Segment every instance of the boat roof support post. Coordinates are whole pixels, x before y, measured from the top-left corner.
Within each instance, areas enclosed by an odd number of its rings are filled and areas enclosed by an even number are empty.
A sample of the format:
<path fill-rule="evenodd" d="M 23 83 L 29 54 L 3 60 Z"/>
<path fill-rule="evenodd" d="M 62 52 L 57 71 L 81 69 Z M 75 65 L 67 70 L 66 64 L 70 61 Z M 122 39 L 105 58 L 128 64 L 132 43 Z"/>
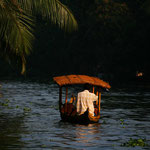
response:
<path fill-rule="evenodd" d="M 99 94 L 98 90 L 97 88 L 96 94 L 98 97 Z M 98 105 L 98 100 L 97 98 L 96 105 Z"/>
<path fill-rule="evenodd" d="M 94 85 L 92 88 L 93 91 L 92 91 L 94 94 Z"/>
<path fill-rule="evenodd" d="M 66 92 L 65 105 L 65 112 L 67 112 L 67 105 L 68 93 L 68 87 L 66 87 Z"/>
<path fill-rule="evenodd" d="M 66 94 L 65 103 L 67 103 L 68 95 L 68 87 L 66 87 Z"/>
<path fill-rule="evenodd" d="M 99 115 L 100 113 L 100 109 L 101 97 L 101 91 L 99 87 L 99 97 L 98 95 L 99 99 Z"/>
<path fill-rule="evenodd" d="M 61 113 L 62 100 L 62 87 L 60 85 L 59 90 L 59 110 Z"/>

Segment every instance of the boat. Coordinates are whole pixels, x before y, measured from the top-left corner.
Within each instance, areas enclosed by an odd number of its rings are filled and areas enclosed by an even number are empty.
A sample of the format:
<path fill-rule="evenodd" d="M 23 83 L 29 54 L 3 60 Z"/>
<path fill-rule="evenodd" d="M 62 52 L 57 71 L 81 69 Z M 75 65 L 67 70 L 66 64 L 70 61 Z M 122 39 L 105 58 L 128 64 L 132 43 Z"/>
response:
<path fill-rule="evenodd" d="M 84 75 L 66 75 L 62 76 L 52 77 L 55 82 L 59 87 L 59 108 L 60 114 L 62 121 L 74 123 L 85 124 L 94 123 L 98 123 L 100 118 L 100 111 L 101 95 L 102 89 L 109 89 L 111 88 L 110 84 L 102 80 L 97 77 L 95 77 Z M 76 106 L 73 103 L 74 100 L 75 102 L 75 98 L 73 96 L 72 98 L 69 102 L 68 99 L 68 87 L 71 85 L 85 85 L 83 84 L 87 84 L 91 85 L 92 89 L 92 92 L 96 94 L 98 96 L 98 100 L 94 105 L 94 114 L 96 115 L 92 116 L 89 112 L 88 109 L 83 113 L 85 114 L 79 115 L 77 112 Z M 66 87 L 65 97 L 65 101 L 63 104 L 62 99 L 62 88 Z"/>

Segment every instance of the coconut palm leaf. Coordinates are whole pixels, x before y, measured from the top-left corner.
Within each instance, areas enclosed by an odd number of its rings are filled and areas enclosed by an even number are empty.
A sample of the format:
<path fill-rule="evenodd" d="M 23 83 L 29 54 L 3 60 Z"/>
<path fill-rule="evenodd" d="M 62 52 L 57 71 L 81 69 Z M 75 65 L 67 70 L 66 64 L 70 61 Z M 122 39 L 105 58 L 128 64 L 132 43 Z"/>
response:
<path fill-rule="evenodd" d="M 52 23 L 56 24 L 62 29 L 69 32 L 77 29 L 77 23 L 74 17 L 69 9 L 58 0 L 0 0 L 0 55 L 5 56 L 10 60 L 12 59 L 12 56 L 16 56 L 20 58 L 21 58 L 22 64 L 22 75 L 25 71 L 25 65 L 26 61 L 25 59 L 26 55 L 29 55 L 32 49 L 32 42 L 34 38 L 33 33 L 34 19 L 35 21 L 34 17 L 38 14 L 42 15 L 42 16 L 50 19 Z"/>
<path fill-rule="evenodd" d="M 78 26 L 76 21 L 73 15 L 69 9 L 58 0 L 25 0 L 18 0 L 19 4 L 20 4 L 21 8 L 25 10 L 33 15 L 40 14 L 44 17 L 50 18 L 51 20 L 54 24 L 58 24 L 60 28 L 64 29 L 65 31 L 69 31 L 69 32 L 73 30 L 77 30 Z"/>
<path fill-rule="evenodd" d="M 0 3 L 0 23 L 1 21 L 0 28 L 0 49 L 1 55 L 6 56 L 7 60 L 8 58 L 10 62 L 11 58 L 12 60 L 13 55 L 20 57 L 22 59 L 22 63 L 25 64 L 25 61 L 23 61 L 25 57 L 26 54 L 27 56 L 30 52 L 32 48 L 33 35 L 32 32 L 32 26 L 33 22 L 30 16 L 26 15 L 20 7 L 16 6 L 16 3 L 14 3 L 11 1 L 5 1 L 3 0 L 3 3 Z M 21 72 L 24 73 L 24 71 Z"/>

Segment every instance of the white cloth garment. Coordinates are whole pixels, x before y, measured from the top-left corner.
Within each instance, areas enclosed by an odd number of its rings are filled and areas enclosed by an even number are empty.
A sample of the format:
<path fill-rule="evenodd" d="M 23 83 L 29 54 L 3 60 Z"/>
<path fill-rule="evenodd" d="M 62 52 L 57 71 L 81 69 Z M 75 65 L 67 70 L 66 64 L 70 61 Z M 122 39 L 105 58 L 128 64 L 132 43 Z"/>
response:
<path fill-rule="evenodd" d="M 78 111 L 79 115 L 82 115 L 88 108 L 89 110 L 89 111 L 92 115 L 93 117 L 94 115 L 94 106 L 93 102 L 98 100 L 98 95 L 97 97 L 94 93 L 90 93 L 88 90 L 84 90 L 83 92 L 78 93 L 77 102 L 77 113 Z"/>

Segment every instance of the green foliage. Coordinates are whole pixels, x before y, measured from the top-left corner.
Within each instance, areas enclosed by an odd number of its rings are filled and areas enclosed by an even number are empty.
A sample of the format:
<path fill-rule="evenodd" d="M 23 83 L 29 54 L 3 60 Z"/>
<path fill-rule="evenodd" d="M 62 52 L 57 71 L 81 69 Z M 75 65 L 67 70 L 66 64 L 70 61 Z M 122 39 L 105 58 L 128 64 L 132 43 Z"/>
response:
<path fill-rule="evenodd" d="M 40 146 L 42 147 L 40 148 L 46 148 L 46 145 L 44 144 Z"/>
<path fill-rule="evenodd" d="M 1 107 L 2 106 L 8 107 L 9 106 L 9 102 L 11 102 L 7 99 L 4 99 L 3 102 L 0 102 Z"/>
<path fill-rule="evenodd" d="M 148 0 L 133 0 L 135 1 L 127 0 L 97 0 L 93 1 L 89 0 L 78 0 L 68 1 L 62 0 L 72 11 L 78 21 L 79 28 L 78 32 L 74 32 L 71 34 L 64 34 L 58 27 L 58 29 L 50 23 L 45 21 L 45 19 L 41 18 L 41 10 L 39 9 L 34 12 L 33 15 L 38 13 L 38 18 L 35 23 L 35 33 L 36 39 L 33 48 L 36 51 L 28 57 L 27 72 L 27 76 L 34 77 L 38 76 L 41 78 L 49 78 L 50 75 L 67 74 L 77 73 L 78 74 L 88 74 L 97 75 L 102 73 L 105 77 L 111 81 L 116 79 L 116 82 L 123 81 L 125 82 L 136 78 L 135 73 L 139 70 L 145 73 L 143 75 L 149 77 L 150 75 L 149 67 L 150 67 L 148 51 L 150 46 L 149 47 L 150 31 L 150 21 L 149 16 L 146 12 L 144 6 L 150 6 L 145 2 Z M 7 68 L 0 67 L 4 70 Z M 5 74 L 9 74 L 8 70 Z M 48 16 L 43 15 L 47 18 Z"/>
<path fill-rule="evenodd" d="M 1 21 L 0 28 L 0 55 L 3 56 L 4 56 L 9 60 L 13 59 L 11 57 L 16 56 L 21 58 L 23 65 L 25 64 L 25 55 L 28 55 L 30 52 L 32 48 L 32 42 L 33 38 L 32 29 L 33 22 L 31 16 L 29 16 L 29 14 L 24 12 L 20 5 L 17 2 L 13 1 L 2 0 L 0 4 L 0 23 Z"/>
<path fill-rule="evenodd" d="M 120 124 L 121 124 L 124 129 L 125 127 L 125 123 L 123 119 L 120 119 Z"/>
<path fill-rule="evenodd" d="M 24 112 L 30 112 L 31 110 L 31 108 L 25 107 L 24 106 L 24 110 L 23 108 Z"/>
<path fill-rule="evenodd" d="M 19 59 L 22 63 L 22 74 L 24 74 L 26 69 L 26 61 L 25 57 L 31 53 L 34 36 L 33 31 L 34 33 L 34 27 L 36 19 L 35 19 L 37 15 L 41 15 L 43 17 L 50 19 L 52 23 L 57 24 L 60 28 L 65 30 L 66 31 L 70 32 L 77 29 L 77 23 L 73 15 L 68 8 L 64 5 L 58 0 L 32 0 L 28 1 L 24 0 L 14 0 L 16 1 L 10 0 L 1 0 L 0 3 L 0 54 L 2 57 L 6 57 L 8 61 L 19 58 Z"/>
<path fill-rule="evenodd" d="M 16 107 L 17 108 L 19 108 L 18 104 Z"/>
<path fill-rule="evenodd" d="M 0 103 L 1 106 L 8 106 L 8 103 Z"/>
<path fill-rule="evenodd" d="M 147 142 L 146 144 L 146 139 L 140 139 L 142 138 L 136 139 L 130 138 L 130 140 L 125 143 L 122 144 L 122 146 L 131 147 L 139 146 L 142 147 L 148 146 Z"/>

